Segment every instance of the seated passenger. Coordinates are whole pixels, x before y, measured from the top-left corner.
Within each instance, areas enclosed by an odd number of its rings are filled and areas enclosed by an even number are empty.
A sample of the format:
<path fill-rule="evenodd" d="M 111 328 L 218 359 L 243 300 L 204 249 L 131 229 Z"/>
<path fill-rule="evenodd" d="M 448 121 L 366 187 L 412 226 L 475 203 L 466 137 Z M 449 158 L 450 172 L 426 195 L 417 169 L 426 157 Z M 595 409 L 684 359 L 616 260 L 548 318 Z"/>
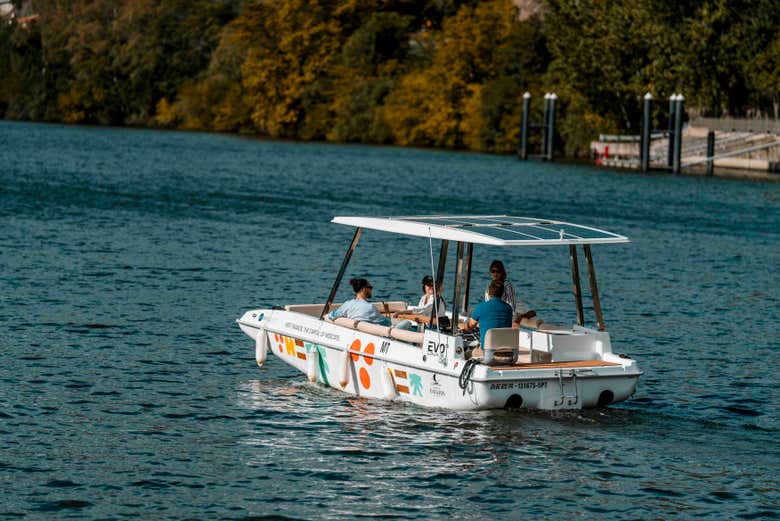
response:
<path fill-rule="evenodd" d="M 517 325 L 523 318 L 532 318 L 536 316 L 535 310 L 528 310 L 526 304 L 516 299 L 516 294 L 513 284 L 507 280 L 507 273 L 502 261 L 494 259 L 490 265 L 490 274 L 493 280 L 502 282 L 504 286 L 504 291 L 501 300 L 510 305 L 515 315 L 514 321 Z M 489 301 L 489 297 L 487 290 L 485 293 L 485 301 Z"/>
<path fill-rule="evenodd" d="M 430 320 L 431 312 L 434 306 L 434 282 L 432 276 L 426 275 L 422 280 L 422 288 L 423 294 L 417 306 L 412 306 L 405 310 L 394 313 L 395 317 L 407 318 L 394 326 L 396 329 L 410 329 L 414 326 L 416 322 L 426 322 Z M 436 316 L 441 317 L 446 316 L 446 305 L 444 300 L 439 294 Z"/>
<path fill-rule="evenodd" d="M 367 299 L 371 297 L 373 288 L 366 279 L 361 278 L 359 279 L 351 279 L 349 282 L 355 293 L 355 298 L 345 302 L 337 309 L 331 312 L 328 316 L 331 320 L 341 317 L 378 324 L 385 326 L 390 326 L 390 320 L 381 314 Z"/>
<path fill-rule="evenodd" d="M 495 280 L 488 286 L 488 300 L 477 305 L 473 310 L 472 315 L 467 324 L 461 324 L 460 326 L 463 331 L 470 331 L 479 325 L 480 335 L 480 345 L 484 346 L 485 336 L 488 330 L 495 328 L 507 328 L 512 327 L 513 317 L 513 311 L 511 306 L 502 300 L 502 297 L 504 289 L 503 282 L 499 280 Z"/>

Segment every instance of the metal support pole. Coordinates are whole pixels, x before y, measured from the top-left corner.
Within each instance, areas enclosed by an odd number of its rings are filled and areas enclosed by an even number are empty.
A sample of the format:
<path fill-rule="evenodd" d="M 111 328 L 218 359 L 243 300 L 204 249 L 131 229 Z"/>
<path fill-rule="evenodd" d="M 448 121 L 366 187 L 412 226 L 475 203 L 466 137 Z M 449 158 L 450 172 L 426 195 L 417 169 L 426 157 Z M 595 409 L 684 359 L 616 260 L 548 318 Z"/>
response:
<path fill-rule="evenodd" d="M 458 333 L 458 328 L 461 286 L 463 271 L 464 242 L 457 242 L 457 257 L 455 275 L 455 280 L 453 301 L 452 314 L 452 330 L 453 334 Z"/>
<path fill-rule="evenodd" d="M 436 310 L 438 307 L 438 299 L 440 295 L 440 290 L 442 286 L 445 268 L 446 266 L 446 259 L 448 251 L 448 240 L 442 240 L 438 265 L 435 279 L 434 296 L 435 301 L 430 314 L 430 323 L 432 327 L 434 322 Z M 438 320 L 436 320 L 437 330 L 439 327 Z"/>
<path fill-rule="evenodd" d="M 599 331 L 605 331 L 606 329 L 603 318 L 597 284 L 595 271 L 591 252 L 590 245 L 584 245 L 583 247 L 586 258 L 589 273 L 590 287 L 594 310 L 596 315 L 597 325 Z"/>
<path fill-rule="evenodd" d="M 669 129 L 668 127 L 669 135 L 668 144 L 667 165 L 670 170 L 673 164 L 674 150 L 674 130 L 675 126 L 674 121 L 675 110 L 676 100 L 676 94 L 672 94 L 669 99 Z"/>
<path fill-rule="evenodd" d="M 466 268 L 465 285 L 463 299 L 462 304 L 462 308 L 464 315 L 468 313 L 468 307 L 470 287 L 471 273 L 472 265 L 473 247 L 473 243 L 468 243 L 466 258 Z"/>
<path fill-rule="evenodd" d="M 521 136 L 519 152 L 519 158 L 526 161 L 528 157 L 528 150 L 527 145 L 528 141 L 529 119 L 531 94 L 529 92 L 525 92 L 523 96 L 523 107 L 521 121 Z"/>
<path fill-rule="evenodd" d="M 573 284 L 577 315 L 577 324 L 584 327 L 584 317 L 580 281 L 578 263 L 577 254 L 575 245 L 569 245 L 570 252 Z"/>
<path fill-rule="evenodd" d="M 640 156 L 641 170 L 644 174 L 649 170 L 650 135 L 651 129 L 651 108 L 653 97 L 649 92 L 644 96 L 643 103 L 643 115 L 641 136 L 640 145 Z"/>
<path fill-rule="evenodd" d="M 353 238 L 343 260 L 335 281 L 331 289 L 330 293 L 320 316 L 321 321 L 328 311 L 333 301 L 348 264 L 355 249 L 361 234 L 363 228 L 357 227 Z"/>
<path fill-rule="evenodd" d="M 676 99 L 675 110 L 674 150 L 673 167 L 673 174 L 680 174 L 682 141 L 682 126 L 683 112 L 684 98 L 682 94 L 678 94 Z"/>
<path fill-rule="evenodd" d="M 554 153 L 555 125 L 555 120 L 557 96 L 555 93 L 551 93 L 550 98 L 550 107 L 548 136 L 547 155 L 547 159 L 552 162 Z"/>
<path fill-rule="evenodd" d="M 544 110 L 543 114 L 542 137 L 542 157 L 545 158 L 547 157 L 547 139 L 548 131 L 549 117 L 550 93 L 546 93 L 544 97 Z"/>
<path fill-rule="evenodd" d="M 714 173 L 714 160 L 713 158 L 715 154 L 715 131 L 709 131 L 707 135 L 707 168 L 706 175 L 711 177 Z"/>

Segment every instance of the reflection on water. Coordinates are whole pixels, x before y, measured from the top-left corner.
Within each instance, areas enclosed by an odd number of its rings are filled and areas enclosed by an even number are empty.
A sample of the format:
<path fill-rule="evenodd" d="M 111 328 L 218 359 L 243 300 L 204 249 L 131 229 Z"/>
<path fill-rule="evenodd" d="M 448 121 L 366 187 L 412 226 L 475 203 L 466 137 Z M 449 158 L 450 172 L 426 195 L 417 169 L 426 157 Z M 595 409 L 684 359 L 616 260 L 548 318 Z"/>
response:
<path fill-rule="evenodd" d="M 755 459 L 753 451 L 725 454 L 717 447 L 700 443 L 702 429 L 727 430 L 726 425 L 704 425 L 652 413 L 620 409 L 555 412 L 515 412 L 501 411 L 455 412 L 352 397 L 335 390 L 306 382 L 270 379 L 246 381 L 237 396 L 237 405 L 257 414 L 244 436 L 246 465 L 265 467 L 271 479 L 289 483 L 301 477 L 317 484 L 313 488 L 347 496 L 343 503 L 360 507 L 362 512 L 376 516 L 387 512 L 382 505 L 394 503 L 397 515 L 445 515 L 449 508 L 459 508 L 464 500 L 511 513 L 519 508 L 548 513 L 550 504 L 570 503 L 575 512 L 584 507 L 585 511 L 636 518 L 654 507 L 665 511 L 686 505 L 705 515 L 720 516 L 730 498 L 736 480 L 758 494 L 773 483 L 770 464 L 755 461 L 753 469 L 735 471 L 746 458 Z M 365 505 L 357 499 L 368 494 L 380 505 Z M 629 452 L 624 445 L 626 437 L 634 440 Z M 679 483 L 677 479 L 696 480 L 696 484 Z M 478 514 L 465 512 L 463 518 L 478 518 Z M 282 468 L 272 462 L 287 462 Z M 712 490 L 702 496 L 702 487 Z"/>

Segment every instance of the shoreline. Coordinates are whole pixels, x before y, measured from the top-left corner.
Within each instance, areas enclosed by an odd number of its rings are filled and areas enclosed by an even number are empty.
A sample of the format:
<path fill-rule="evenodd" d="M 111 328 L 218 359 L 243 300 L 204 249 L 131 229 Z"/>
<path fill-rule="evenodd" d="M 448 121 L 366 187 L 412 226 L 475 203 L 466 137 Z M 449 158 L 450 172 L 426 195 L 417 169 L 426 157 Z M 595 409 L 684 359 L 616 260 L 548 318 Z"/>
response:
<path fill-rule="evenodd" d="M 378 147 L 383 148 L 396 148 L 404 150 L 417 150 L 433 152 L 446 152 L 462 154 L 478 154 L 496 157 L 517 157 L 517 154 L 500 154 L 473 150 L 435 147 L 409 146 L 390 144 L 305 140 L 281 139 L 249 133 L 233 132 L 224 132 L 202 129 L 184 129 L 137 125 L 103 125 L 95 123 L 88 124 L 51 121 L 24 120 L 0 118 L 1 122 L 16 124 L 50 125 L 55 126 L 80 128 L 130 130 L 168 132 L 178 132 L 192 134 L 203 134 L 234 137 L 274 143 L 307 144 Z M 744 181 L 773 183 L 780 182 L 780 173 L 767 172 L 716 167 L 712 176 L 706 176 L 706 168 L 695 167 L 679 173 L 680 177 L 708 177 Z M 591 167 L 595 169 L 642 175 L 675 176 L 664 169 L 654 169 L 644 174 L 635 168 L 616 166 L 596 166 L 591 159 L 559 156 L 555 161 L 546 161 L 534 159 L 524 160 L 539 163 L 560 163 Z"/>

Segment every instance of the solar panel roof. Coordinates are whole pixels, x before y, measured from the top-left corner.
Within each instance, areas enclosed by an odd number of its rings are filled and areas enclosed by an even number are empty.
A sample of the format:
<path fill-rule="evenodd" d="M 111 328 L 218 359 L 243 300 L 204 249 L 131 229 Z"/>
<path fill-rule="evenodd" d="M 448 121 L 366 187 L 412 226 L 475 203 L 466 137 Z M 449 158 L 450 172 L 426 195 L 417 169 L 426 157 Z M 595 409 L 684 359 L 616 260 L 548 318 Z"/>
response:
<path fill-rule="evenodd" d="M 382 217 L 336 216 L 331 222 L 362 228 L 378 230 L 406 235 L 448 240 L 459 242 L 500 246 L 556 245 L 621 243 L 631 242 L 627 237 L 595 228 L 561 221 L 526 217 L 499 215 L 489 216 L 428 216 Z"/>

